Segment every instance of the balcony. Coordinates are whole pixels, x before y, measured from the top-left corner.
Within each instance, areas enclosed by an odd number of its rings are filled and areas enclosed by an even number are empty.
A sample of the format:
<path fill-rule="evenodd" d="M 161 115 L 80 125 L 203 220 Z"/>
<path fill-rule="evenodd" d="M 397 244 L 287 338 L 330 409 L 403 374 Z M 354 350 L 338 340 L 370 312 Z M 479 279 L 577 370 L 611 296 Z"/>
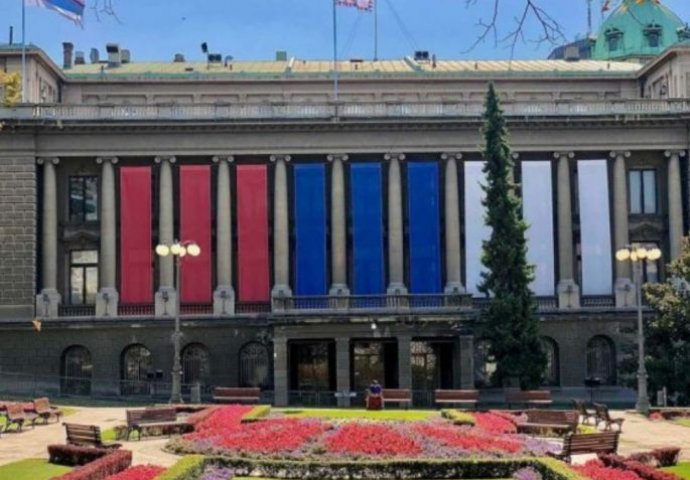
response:
<path fill-rule="evenodd" d="M 123 122 L 164 121 L 208 121 L 325 120 L 352 121 L 372 119 L 423 119 L 454 118 L 479 119 L 484 109 L 482 102 L 460 103 L 438 102 L 383 102 L 369 103 L 363 102 L 341 103 L 274 103 L 204 104 L 180 105 L 87 105 L 55 104 L 22 105 L 11 108 L 0 108 L 0 121 L 33 122 L 53 121 L 80 122 L 116 121 Z M 506 117 L 523 118 L 629 116 L 643 117 L 664 116 L 690 113 L 690 100 L 666 100 L 620 99 L 604 101 L 587 101 L 565 100 L 542 102 L 522 102 L 504 101 L 503 106 Z"/>

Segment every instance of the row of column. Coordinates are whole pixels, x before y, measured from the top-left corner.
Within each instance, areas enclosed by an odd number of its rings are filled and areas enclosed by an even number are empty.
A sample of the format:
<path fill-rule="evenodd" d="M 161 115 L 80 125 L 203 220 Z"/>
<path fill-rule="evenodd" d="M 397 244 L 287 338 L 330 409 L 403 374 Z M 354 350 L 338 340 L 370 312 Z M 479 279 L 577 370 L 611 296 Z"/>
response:
<path fill-rule="evenodd" d="M 116 200 L 114 167 L 118 158 L 102 157 L 96 160 L 101 166 L 100 231 L 100 288 L 96 308 L 96 316 L 117 315 L 116 252 Z M 42 289 L 37 298 L 37 314 L 48 317 L 56 316 L 60 297 L 57 286 L 58 225 L 56 167 L 60 161 L 55 158 L 38 159 L 43 166 L 42 264 Z M 574 157 L 574 152 L 557 152 L 557 204 L 559 281 L 557 289 L 560 308 L 579 308 L 579 287 L 575 281 L 570 162 Z M 218 285 L 214 294 L 214 313 L 221 315 L 234 313 L 234 295 L 232 273 L 232 259 L 231 188 L 229 163 L 233 162 L 233 156 L 217 156 L 212 159 L 218 164 L 217 187 L 217 231 L 216 266 Z M 291 160 L 290 155 L 274 155 L 269 158 L 275 164 L 274 183 L 274 229 L 273 246 L 274 278 L 273 297 L 290 296 L 289 245 L 289 215 L 287 165 Z M 348 159 L 347 154 L 328 155 L 331 166 L 331 249 L 331 295 L 347 295 L 346 200 L 344 164 Z M 404 154 L 388 154 L 384 157 L 389 163 L 387 182 L 389 294 L 405 294 L 402 183 L 400 163 L 406 158 Z M 461 268 L 460 207 L 457 164 L 462 158 L 461 153 L 443 153 L 441 157 L 445 162 L 445 264 L 447 293 L 462 293 Z M 668 210 L 671 259 L 680 255 L 683 227 L 680 158 L 685 156 L 685 151 L 667 151 L 668 165 Z M 630 157 L 630 151 L 610 152 L 613 159 L 614 224 L 614 242 L 616 250 L 629 244 L 627 182 L 625 160 Z M 176 157 L 156 157 L 159 166 L 159 242 L 170 244 L 174 238 L 174 196 L 172 166 Z M 170 257 L 159 258 L 159 291 L 156 296 L 156 315 L 171 315 L 174 301 L 173 261 Z M 629 264 L 616 262 L 616 306 L 633 306 L 635 301 Z"/>

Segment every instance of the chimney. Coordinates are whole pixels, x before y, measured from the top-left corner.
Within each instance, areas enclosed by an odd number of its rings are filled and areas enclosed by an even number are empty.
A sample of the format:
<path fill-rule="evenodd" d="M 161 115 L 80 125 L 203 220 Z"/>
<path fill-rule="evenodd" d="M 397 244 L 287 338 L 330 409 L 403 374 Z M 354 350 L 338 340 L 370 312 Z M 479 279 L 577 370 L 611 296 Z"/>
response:
<path fill-rule="evenodd" d="M 275 60 L 281 62 L 286 62 L 288 59 L 288 55 L 286 50 L 277 50 L 275 53 Z"/>
<path fill-rule="evenodd" d="M 565 49 L 564 56 L 564 60 L 571 62 L 575 62 L 580 60 L 580 51 L 578 45 L 568 45 Z"/>
<path fill-rule="evenodd" d="M 72 68 L 72 62 L 74 47 L 73 43 L 69 42 L 63 42 L 63 68 L 68 69 Z"/>
<path fill-rule="evenodd" d="M 121 52 L 121 63 L 123 64 L 127 64 L 131 62 L 131 53 L 129 49 L 123 49 Z"/>
<path fill-rule="evenodd" d="M 83 51 L 76 51 L 75 54 L 74 65 L 83 65 L 86 63 L 85 60 L 85 55 Z"/>
<path fill-rule="evenodd" d="M 106 50 L 108 54 L 108 67 L 111 68 L 119 67 L 121 64 L 121 54 L 119 44 L 110 43 L 106 45 Z"/>
<path fill-rule="evenodd" d="M 91 48 L 90 53 L 90 61 L 92 64 L 96 64 L 100 62 L 99 54 L 99 50 L 96 48 Z"/>
<path fill-rule="evenodd" d="M 176 63 L 183 63 L 185 62 L 185 58 L 183 54 L 181 53 L 177 53 L 174 55 L 174 59 L 173 62 Z"/>

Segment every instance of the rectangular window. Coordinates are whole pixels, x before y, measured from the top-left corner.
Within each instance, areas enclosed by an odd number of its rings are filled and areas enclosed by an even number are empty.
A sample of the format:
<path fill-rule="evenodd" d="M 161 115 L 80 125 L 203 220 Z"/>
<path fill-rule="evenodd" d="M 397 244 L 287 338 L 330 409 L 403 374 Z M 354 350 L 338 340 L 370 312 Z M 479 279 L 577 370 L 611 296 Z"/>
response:
<path fill-rule="evenodd" d="M 657 214 L 657 195 L 656 170 L 650 169 L 639 169 L 629 171 L 629 179 L 630 213 L 635 214 Z"/>
<path fill-rule="evenodd" d="M 70 252 L 70 304 L 75 305 L 90 305 L 95 304 L 96 297 L 98 290 L 98 250 L 79 250 Z"/>
<path fill-rule="evenodd" d="M 71 223 L 81 223 L 94 221 L 98 220 L 98 176 L 71 176 L 69 179 L 69 211 Z"/>

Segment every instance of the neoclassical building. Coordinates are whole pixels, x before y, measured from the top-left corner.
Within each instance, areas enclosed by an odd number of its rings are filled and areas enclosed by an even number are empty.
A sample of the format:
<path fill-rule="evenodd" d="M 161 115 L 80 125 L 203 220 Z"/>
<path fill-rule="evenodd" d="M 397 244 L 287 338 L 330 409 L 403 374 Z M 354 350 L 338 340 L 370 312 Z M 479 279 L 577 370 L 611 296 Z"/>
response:
<path fill-rule="evenodd" d="M 618 41 L 596 46 L 598 59 L 504 61 L 459 61 L 406 57 L 400 60 L 339 62 L 339 97 L 333 96 L 333 63 L 289 58 L 279 51 L 274 61 L 187 61 L 179 54 L 168 62 L 138 63 L 131 52 L 109 43 L 105 60 L 94 50 L 88 62 L 66 42 L 61 67 L 37 47 L 28 48 L 28 103 L 0 109 L 0 386 L 3 390 L 103 396 L 165 395 L 171 377 L 173 319 L 178 312 L 182 319 L 184 384 L 260 386 L 275 404 L 348 404 L 362 397 L 335 399 L 335 392 L 361 391 L 373 378 L 390 387 L 412 388 L 417 405 L 429 404 L 434 388 L 484 388 L 490 401 L 492 360 L 476 320 L 487 300 L 479 294 L 482 241 L 490 234 L 483 222 L 481 136 L 482 104 L 488 82 L 494 82 L 503 99 L 523 203 L 541 332 L 549 359 L 545 382 L 559 400 L 587 394 L 582 383 L 588 377 L 601 378 L 600 399 L 626 401 L 632 398 L 618 366 L 634 342 L 636 301 L 630 266 L 615 262 L 615 249 L 631 244 L 656 245 L 665 253 L 661 261 L 644 264 L 645 282 L 663 280 L 665 263 L 678 255 L 688 224 L 688 163 L 690 103 L 690 51 L 682 28 L 667 33 L 669 12 L 659 6 L 649 26 L 631 22 L 629 32 L 616 23 Z M 155 255 L 155 245 L 176 240 L 197 242 L 202 255 L 182 259 L 180 288 L 176 289 L 173 259 Z M 611 59 L 629 36 L 650 41 L 629 63 L 601 57 L 599 49 L 609 48 Z M 0 69 L 19 70 L 21 48 L 0 46 Z M 629 15 L 656 3 L 624 2 Z M 611 27 L 604 24 L 598 38 L 609 39 Z"/>

